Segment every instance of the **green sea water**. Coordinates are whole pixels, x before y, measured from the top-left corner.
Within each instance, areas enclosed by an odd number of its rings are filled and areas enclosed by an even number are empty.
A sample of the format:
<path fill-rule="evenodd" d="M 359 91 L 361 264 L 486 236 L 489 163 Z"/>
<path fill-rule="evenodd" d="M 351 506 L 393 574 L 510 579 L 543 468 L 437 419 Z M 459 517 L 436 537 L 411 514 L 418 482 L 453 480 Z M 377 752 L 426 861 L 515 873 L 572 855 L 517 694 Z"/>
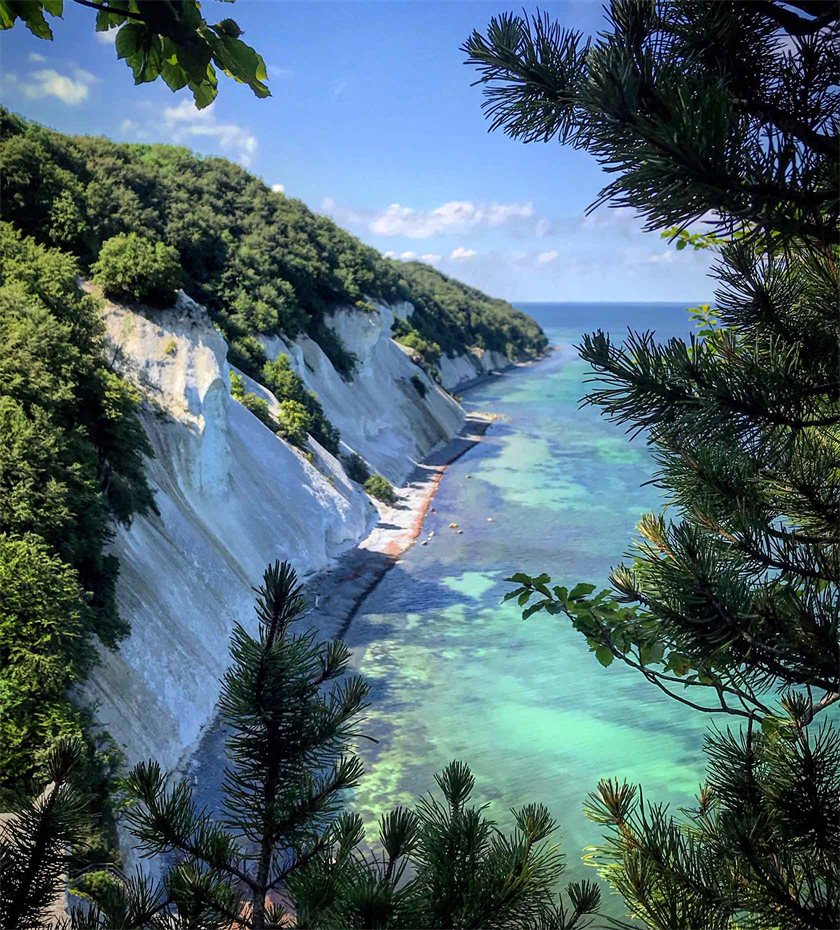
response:
<path fill-rule="evenodd" d="M 476 799 L 487 803 L 498 822 L 510 823 L 508 809 L 534 800 L 546 803 L 558 821 L 567 864 L 565 879 L 596 878 L 594 870 L 582 861 L 587 847 L 599 841 L 602 831 L 583 816 L 582 803 L 601 778 L 614 777 L 644 784 L 646 797 L 679 806 L 690 804 L 702 776 L 702 737 L 708 722 L 704 716 L 667 698 L 630 669 L 600 666 L 581 637 L 561 619 L 538 615 L 523 623 L 515 605 L 499 603 L 508 587 L 503 579 L 516 570 L 549 572 L 555 583 L 605 582 L 610 567 L 621 560 L 641 513 L 660 506 L 659 492 L 648 482 L 654 470 L 642 437 L 630 443 L 620 428 L 606 422 L 592 408 L 578 409 L 587 370 L 572 347 L 582 332 L 602 327 L 620 338 L 628 326 L 656 331 L 658 339 L 689 331 L 684 305 L 523 305 L 541 322 L 556 350 L 543 362 L 492 380 L 467 394 L 466 407 L 503 415 L 482 441 L 446 471 L 422 535 L 435 531 L 427 546 L 415 545 L 367 599 L 347 634 L 358 669 L 373 685 L 366 731 L 380 742 L 361 746 L 368 770 L 352 805 L 369 821 L 396 803 L 410 804 L 433 785 L 433 774 L 454 758 L 468 761 L 477 779 Z M 613 896 L 606 909 L 619 914 L 621 906 Z M 448 528 L 456 521 L 463 533 Z"/>

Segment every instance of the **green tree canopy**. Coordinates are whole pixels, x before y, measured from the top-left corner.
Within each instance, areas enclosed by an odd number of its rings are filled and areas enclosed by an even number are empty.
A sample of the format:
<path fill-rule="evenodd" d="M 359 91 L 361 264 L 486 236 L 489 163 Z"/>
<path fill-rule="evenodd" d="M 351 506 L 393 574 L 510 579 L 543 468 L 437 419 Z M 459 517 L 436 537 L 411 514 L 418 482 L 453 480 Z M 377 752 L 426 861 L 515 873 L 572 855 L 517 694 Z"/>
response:
<path fill-rule="evenodd" d="M 160 242 L 154 243 L 133 233 L 126 235 L 120 234 L 107 240 L 103 244 L 97 260 L 92 267 L 94 282 L 100 286 L 104 295 L 118 299 L 140 301 L 159 307 L 171 307 L 181 276 L 180 262 L 177 250 Z"/>
<path fill-rule="evenodd" d="M 207 308 L 228 339 L 231 362 L 259 381 L 267 356 L 260 335 L 281 334 L 292 339 L 304 331 L 317 341 L 340 373 L 350 378 L 356 361 L 325 321 L 338 306 L 368 313 L 368 299 L 392 303 L 410 299 L 416 307 L 414 319 L 396 324 L 398 339 L 409 333 L 440 345 L 429 357 L 433 366 L 441 350 L 453 355 L 471 347 L 495 349 L 513 358 L 543 350 L 546 339 L 535 322 L 512 306 L 445 277 L 429 267 L 390 261 L 299 201 L 276 192 L 238 166 L 219 158 L 200 158 L 182 148 L 160 145 L 124 145 L 97 138 L 63 136 L 22 120 L 0 109 L 0 191 L 4 217 L 39 242 L 74 253 L 85 269 L 95 262 L 104 243 L 116 235 L 131 235 L 178 250 L 184 289 Z M 328 447 L 326 430 L 316 438 Z"/>
<path fill-rule="evenodd" d="M 0 792 L 35 773 L 64 719 L 78 721 L 65 697 L 66 687 L 82 679 L 93 658 L 92 637 L 114 646 L 128 629 L 117 613 L 114 594 L 118 563 L 106 552 L 114 520 L 124 522 L 153 508 L 153 497 L 144 475 L 144 459 L 151 451 L 139 421 L 137 395 L 106 365 L 104 335 L 96 300 L 78 288 L 78 265 L 72 257 L 24 238 L 5 222 L 0 225 L 0 441 L 0 532 L 4 541 L 0 570 L 13 573 L 3 588 L 4 659 L 0 673 L 0 712 L 5 739 L 0 740 Z"/>
<path fill-rule="evenodd" d="M 118 28 L 115 44 L 118 58 L 125 60 L 133 73 L 135 84 L 148 83 L 161 78 L 173 92 L 188 86 L 199 109 L 207 106 L 216 98 L 218 91 L 217 68 L 237 81 L 248 85 L 257 97 L 270 96 L 265 65 L 261 56 L 241 40 L 242 31 L 234 20 L 227 18 L 211 25 L 202 17 L 199 0 L 106 0 L 100 3 L 93 0 L 73 0 L 76 4 L 96 10 L 96 30 L 102 32 Z M 61 18 L 64 10 L 64 0 L 0 0 L 0 30 L 11 29 L 19 19 L 36 38 L 53 40 L 52 26 L 45 16 Z"/>

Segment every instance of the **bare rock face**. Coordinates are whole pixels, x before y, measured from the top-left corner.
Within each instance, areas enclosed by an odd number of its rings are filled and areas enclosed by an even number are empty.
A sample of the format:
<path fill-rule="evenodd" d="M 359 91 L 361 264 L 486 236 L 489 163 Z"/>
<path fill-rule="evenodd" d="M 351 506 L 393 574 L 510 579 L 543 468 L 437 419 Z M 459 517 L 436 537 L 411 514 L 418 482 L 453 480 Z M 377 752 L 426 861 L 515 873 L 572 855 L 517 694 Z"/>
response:
<path fill-rule="evenodd" d="M 120 744 L 129 763 L 154 757 L 166 768 L 176 768 L 188 758 L 215 709 L 220 678 L 228 664 L 228 640 L 234 622 L 254 625 L 253 590 L 270 560 L 289 558 L 301 575 L 326 567 L 338 554 L 365 538 L 378 514 L 364 490 L 348 479 L 340 462 L 311 440 L 312 460 L 282 440 L 230 396 L 226 342 L 202 308 L 182 293 L 173 309 L 142 312 L 107 303 L 104 318 L 116 368 L 141 390 L 144 400 L 143 423 L 155 452 L 147 467 L 159 512 L 117 529 L 112 548 L 121 565 L 117 593 L 120 612 L 131 624 L 131 634 L 116 651 L 102 651 L 101 662 L 86 684 L 84 698 L 96 704 L 99 721 Z M 359 362 L 353 379 L 343 380 L 318 345 L 306 336 L 289 345 L 279 338 L 265 341 L 270 358 L 284 351 L 341 432 L 343 445 L 365 458 L 372 468 L 399 484 L 431 447 L 455 434 L 465 419 L 462 408 L 423 373 L 390 337 L 393 309 L 381 306 L 370 314 L 340 310 L 329 322 Z M 275 405 L 271 392 L 249 379 L 247 387 Z"/>
<path fill-rule="evenodd" d="M 182 295 L 173 310 L 141 313 L 109 304 L 105 321 L 119 370 L 141 389 L 146 402 L 143 421 L 156 455 L 147 465 L 160 515 L 135 519 L 130 528 L 118 528 L 113 548 L 120 562 L 119 611 L 131 623 L 131 634 L 115 652 L 104 652 L 87 685 L 87 697 L 98 704 L 98 719 L 118 741 L 130 762 L 152 756 L 168 767 L 176 766 L 194 746 L 216 703 L 219 679 L 228 664 L 228 638 L 235 620 L 250 626 L 254 621 L 252 586 L 258 583 L 269 560 L 290 558 L 302 574 L 322 568 L 336 555 L 365 536 L 376 513 L 362 489 L 348 481 L 339 490 L 299 452 L 277 437 L 230 395 L 226 344 L 201 307 Z"/>
<path fill-rule="evenodd" d="M 352 379 L 342 379 L 318 344 L 304 335 L 290 345 L 277 337 L 263 340 L 270 359 L 282 352 L 288 353 L 293 366 L 309 388 L 317 394 L 327 416 L 339 430 L 345 443 L 365 459 L 373 469 L 395 483 L 402 483 L 433 447 L 457 433 L 466 418 L 461 406 L 412 361 L 408 354 L 390 335 L 395 313 L 408 316 L 412 309 L 409 303 L 392 308 L 379 303 L 372 312 L 364 313 L 357 310 L 339 310 L 326 321 L 357 360 Z"/>
<path fill-rule="evenodd" d="M 438 364 L 441 375 L 442 384 L 448 390 L 456 392 L 463 389 L 492 372 L 503 371 L 511 366 L 510 360 L 502 353 L 486 350 L 468 351 L 460 355 L 450 356 L 443 354 Z"/>

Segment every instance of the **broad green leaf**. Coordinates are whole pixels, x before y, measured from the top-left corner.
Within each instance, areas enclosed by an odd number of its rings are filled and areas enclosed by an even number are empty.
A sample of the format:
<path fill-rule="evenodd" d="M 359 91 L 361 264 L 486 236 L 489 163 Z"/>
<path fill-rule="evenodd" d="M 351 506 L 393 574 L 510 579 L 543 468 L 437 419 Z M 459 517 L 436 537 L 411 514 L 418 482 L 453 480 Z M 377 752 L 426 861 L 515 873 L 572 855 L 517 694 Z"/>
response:
<path fill-rule="evenodd" d="M 522 618 L 523 620 L 527 620 L 531 616 L 545 607 L 544 602 L 539 602 L 532 605 L 523 611 Z"/>
<path fill-rule="evenodd" d="M 193 93 L 196 106 L 200 110 L 212 103 L 217 95 L 217 78 L 212 65 L 208 64 L 203 81 L 199 82 L 190 81 L 189 85 L 190 89 Z"/>
<path fill-rule="evenodd" d="M 210 47 L 203 43 L 196 43 L 189 46 L 176 45 L 178 63 L 183 68 L 189 79 L 191 86 L 194 82 L 197 86 L 208 79 L 208 68 L 212 55 Z"/>
<path fill-rule="evenodd" d="M 614 655 L 611 649 L 605 645 L 599 645 L 595 651 L 595 655 L 600 664 L 604 667 L 608 667 L 614 660 Z"/>
<path fill-rule="evenodd" d="M 188 79 L 186 74 L 183 69 L 178 63 L 176 49 L 169 39 L 164 38 L 162 42 L 162 53 L 161 76 L 169 88 L 174 91 L 179 90 L 187 85 Z"/>
<path fill-rule="evenodd" d="M 682 677 L 688 672 L 691 667 L 691 662 L 687 657 L 679 653 L 673 652 L 669 654 L 666 666 L 666 671 L 673 671 L 678 677 Z"/>
<path fill-rule="evenodd" d="M 126 23 L 119 30 L 116 37 L 115 43 L 118 59 L 127 59 L 134 55 L 141 46 L 145 29 L 142 25 L 135 23 Z"/>
<path fill-rule="evenodd" d="M 640 648 L 640 661 L 643 666 L 651 664 L 658 664 L 662 660 L 664 653 L 664 646 L 660 643 L 652 643 L 654 644 L 645 645 Z"/>
<path fill-rule="evenodd" d="M 15 19 L 20 18 L 30 32 L 38 38 L 49 40 L 53 40 L 53 33 L 44 16 L 41 4 L 36 2 L 19 2 L 13 3 L 3 2 L 4 11 L 0 16 L 3 23 L 9 22 L 2 28 L 8 28 L 14 24 Z"/>
<path fill-rule="evenodd" d="M 123 14 L 119 12 L 111 10 L 101 10 L 97 13 L 96 20 L 96 31 L 101 32 L 108 31 L 112 28 L 122 25 L 126 21 L 127 17 Z"/>
<path fill-rule="evenodd" d="M 596 586 L 588 583 L 577 583 L 569 594 L 569 600 L 575 600 L 587 596 L 593 592 Z"/>
<path fill-rule="evenodd" d="M 522 585 L 531 585 L 532 581 L 531 576 L 528 575 L 522 572 L 516 572 L 510 577 L 505 579 L 505 581 L 516 583 Z"/>
<path fill-rule="evenodd" d="M 262 82 L 266 77 L 265 65 L 262 59 L 254 50 L 239 39 L 217 34 L 211 29 L 201 29 L 199 32 L 213 52 L 213 60 L 227 74 L 240 82 L 248 84 L 257 96 L 264 97 L 270 95 L 270 91 Z"/>
<path fill-rule="evenodd" d="M 221 21 L 217 24 L 211 27 L 219 36 L 227 36 L 233 38 L 239 38 L 242 34 L 242 30 L 234 20 L 228 18 Z"/>

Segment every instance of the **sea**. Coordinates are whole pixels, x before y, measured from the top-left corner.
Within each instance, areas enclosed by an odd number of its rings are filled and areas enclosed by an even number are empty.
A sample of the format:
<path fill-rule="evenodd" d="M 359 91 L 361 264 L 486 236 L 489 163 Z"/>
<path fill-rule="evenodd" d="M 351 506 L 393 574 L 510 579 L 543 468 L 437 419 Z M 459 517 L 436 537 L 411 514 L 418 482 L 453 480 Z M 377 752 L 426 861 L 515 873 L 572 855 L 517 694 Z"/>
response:
<path fill-rule="evenodd" d="M 357 669 L 373 686 L 364 732 L 377 741 L 360 744 L 367 772 L 350 805 L 370 824 L 395 804 L 410 805 L 435 786 L 433 776 L 454 758 L 468 763 L 476 779 L 474 798 L 501 827 L 511 825 L 510 809 L 532 802 L 546 803 L 559 825 L 557 835 L 566 856 L 565 880 L 598 879 L 586 856 L 602 840 L 603 828 L 585 818 L 582 805 L 601 779 L 614 778 L 642 784 L 646 798 L 676 807 L 690 806 L 703 776 L 702 738 L 709 724 L 705 715 L 677 703 L 619 662 L 602 668 L 583 639 L 564 618 L 538 614 L 524 622 L 515 602 L 501 603 L 512 572 L 549 573 L 553 583 L 570 587 L 581 580 L 605 586 L 610 568 L 623 560 L 641 514 L 661 508 L 662 495 L 651 482 L 655 468 L 643 435 L 630 441 L 622 427 L 607 422 L 594 407 L 579 407 L 590 372 L 575 350 L 584 332 L 602 329 L 620 341 L 629 329 L 653 331 L 658 339 L 687 335 L 693 327 L 685 309 L 700 300 L 681 303 L 547 303 L 518 305 L 541 323 L 554 350 L 542 361 L 492 379 L 465 393 L 465 408 L 500 415 L 484 439 L 447 469 L 422 530 L 429 544 L 413 546 L 365 601 L 346 635 Z M 621 904 L 602 882 L 606 913 L 622 914 Z"/>

